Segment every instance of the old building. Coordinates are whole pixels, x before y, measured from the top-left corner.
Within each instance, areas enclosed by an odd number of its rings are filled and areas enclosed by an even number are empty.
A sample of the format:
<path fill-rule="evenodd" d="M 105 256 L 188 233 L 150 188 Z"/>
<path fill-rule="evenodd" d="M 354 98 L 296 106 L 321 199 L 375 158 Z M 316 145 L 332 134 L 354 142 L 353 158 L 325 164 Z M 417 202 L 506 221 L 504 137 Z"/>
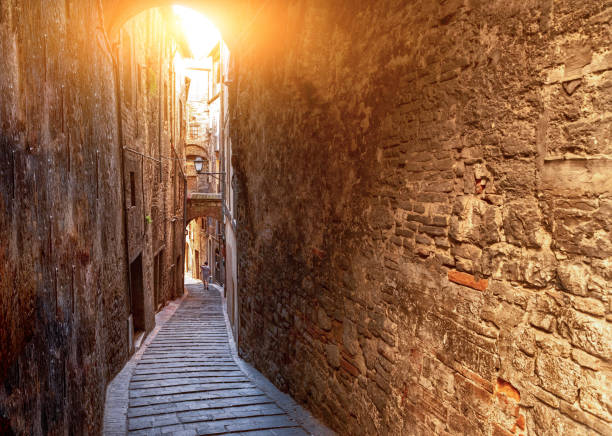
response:
<path fill-rule="evenodd" d="M 0 5 L 1 66 L 1 173 L 0 218 L 2 233 L 0 288 L 0 380 L 0 428 L 23 434 L 92 434 L 99 432 L 106 382 L 116 373 L 154 325 L 155 312 L 168 300 L 183 294 L 184 208 L 185 204 L 184 149 L 185 130 L 184 111 L 188 88 L 184 74 L 175 68 L 175 58 L 185 47 L 178 30 L 168 25 L 170 10 L 150 10 L 124 24 L 112 46 L 97 27 L 100 11 L 85 2 L 31 6 L 27 15 L 16 1 Z M 40 29 L 47 33 L 41 46 Z"/>
<path fill-rule="evenodd" d="M 183 246 L 186 170 L 184 160 L 187 131 L 187 100 L 190 83 L 185 70 L 177 67 L 176 56 L 189 55 L 184 38 L 169 24 L 173 17 L 170 9 L 151 9 L 128 21 L 121 29 L 119 50 L 120 90 L 118 101 L 121 115 L 119 135 L 123 151 L 124 206 L 127 220 L 127 255 L 129 262 L 130 334 L 130 348 L 141 341 L 145 333 L 153 329 L 155 312 L 167 301 L 183 294 Z"/>
<path fill-rule="evenodd" d="M 222 39 L 213 49 L 209 55 L 212 67 L 210 79 L 211 97 L 210 101 L 211 115 L 211 127 L 213 135 L 214 147 L 220 155 L 219 164 L 219 179 L 222 196 L 222 219 L 218 224 L 220 228 L 221 238 L 220 252 L 216 257 L 214 265 L 217 272 L 222 278 L 227 305 L 227 311 L 234 338 L 237 342 L 239 333 L 238 326 L 237 266 L 236 220 L 235 216 L 234 171 L 232 163 L 232 143 L 230 131 L 230 116 L 229 93 L 228 87 L 232 82 L 230 71 L 232 63 L 228 46 Z"/>
<path fill-rule="evenodd" d="M 228 313 L 241 356 L 340 434 L 460 435 L 612 434 L 612 243 L 612 193 L 610 5 L 602 0 L 557 0 L 508 2 L 401 0 L 318 2 L 310 0 L 283 1 L 183 2 L 207 14 L 219 26 L 225 40 L 211 52 L 211 90 L 206 100 L 210 130 L 202 146 L 185 142 L 195 105 L 188 110 L 189 73 L 178 72 L 173 58 L 182 45 L 174 22 L 165 22 L 169 46 L 158 44 L 163 13 L 152 11 L 126 25 L 128 18 L 167 1 L 125 0 L 28 2 L 11 0 L 0 3 L 0 231 L 0 429 L 29 434 L 98 434 L 105 387 L 131 354 L 130 333 L 150 330 L 157 305 L 181 293 L 185 266 L 193 271 L 203 251 L 223 279 Z M 205 161 L 219 184 L 192 172 L 197 156 Z M 219 236 L 212 253 L 209 232 Z"/>
<path fill-rule="evenodd" d="M 222 195 L 220 165 L 222 155 L 220 153 L 217 127 L 219 118 L 218 94 L 213 84 L 213 63 L 207 60 L 192 62 L 188 72 L 192 84 L 197 84 L 196 92 L 192 92 L 188 101 L 188 124 L 189 134 L 187 140 L 186 158 L 188 209 L 188 232 L 191 238 L 189 262 L 185 263 L 187 268 L 195 278 L 201 278 L 199 268 L 205 261 L 210 264 L 212 280 L 224 284 L 224 272 L 221 251 L 223 244 L 223 235 L 219 222 L 221 218 L 221 201 Z"/>
<path fill-rule="evenodd" d="M 208 97 L 208 76 L 211 69 L 198 65 L 192 65 L 187 69 L 190 80 L 190 92 L 187 104 L 187 136 L 185 153 L 186 157 L 185 166 L 187 181 L 187 196 L 190 197 L 191 193 L 200 193 L 213 192 L 209 176 L 204 173 L 209 172 L 210 162 L 214 157 L 210 152 L 210 135 L 208 127 L 209 118 Z M 190 273 L 195 278 L 200 278 L 200 266 L 208 260 L 207 243 L 204 239 L 206 225 L 203 216 L 189 221 L 187 233 L 185 271 Z"/>

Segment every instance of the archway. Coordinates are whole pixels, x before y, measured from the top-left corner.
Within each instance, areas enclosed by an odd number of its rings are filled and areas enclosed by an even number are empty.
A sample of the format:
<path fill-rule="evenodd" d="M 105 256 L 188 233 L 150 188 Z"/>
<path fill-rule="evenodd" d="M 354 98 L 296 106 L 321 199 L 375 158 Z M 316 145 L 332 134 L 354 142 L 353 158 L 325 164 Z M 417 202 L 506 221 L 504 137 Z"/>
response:
<path fill-rule="evenodd" d="M 128 20 L 144 10 L 155 7 L 168 6 L 179 4 L 193 9 L 207 16 L 218 27 L 229 46 L 233 46 L 240 37 L 240 32 L 248 22 L 255 14 L 260 2 L 241 0 L 235 0 L 230 2 L 221 0 L 133 0 L 102 0 L 105 20 L 105 27 L 111 41 L 115 41 L 123 24 Z"/>

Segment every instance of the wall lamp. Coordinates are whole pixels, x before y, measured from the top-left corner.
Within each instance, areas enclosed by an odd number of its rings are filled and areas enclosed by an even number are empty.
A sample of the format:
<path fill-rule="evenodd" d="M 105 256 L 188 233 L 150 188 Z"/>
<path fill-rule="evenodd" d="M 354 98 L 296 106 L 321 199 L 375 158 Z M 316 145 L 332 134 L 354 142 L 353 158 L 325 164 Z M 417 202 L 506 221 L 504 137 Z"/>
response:
<path fill-rule="evenodd" d="M 199 156 L 194 159 L 194 165 L 195 169 L 198 174 L 202 172 L 203 166 L 203 161 L 202 157 Z"/>

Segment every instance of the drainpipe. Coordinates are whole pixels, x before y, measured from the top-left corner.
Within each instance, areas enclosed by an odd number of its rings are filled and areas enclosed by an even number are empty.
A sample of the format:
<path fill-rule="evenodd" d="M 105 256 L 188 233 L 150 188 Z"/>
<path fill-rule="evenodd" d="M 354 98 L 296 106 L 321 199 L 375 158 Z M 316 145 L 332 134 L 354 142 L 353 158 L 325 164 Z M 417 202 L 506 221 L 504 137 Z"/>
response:
<path fill-rule="evenodd" d="M 226 268 L 225 267 L 227 263 L 225 258 L 226 254 L 225 239 L 225 219 L 226 179 L 225 144 L 225 137 L 224 133 L 225 129 L 224 99 L 225 95 L 225 87 L 223 78 L 224 74 L 223 53 L 223 41 L 220 41 L 219 48 L 220 87 L 220 111 L 219 120 L 220 129 L 219 134 L 221 161 L 221 223 L 221 242 L 220 253 L 223 260 L 223 266 L 225 277 L 223 277 L 224 295 L 226 297 L 225 292 L 227 280 Z"/>

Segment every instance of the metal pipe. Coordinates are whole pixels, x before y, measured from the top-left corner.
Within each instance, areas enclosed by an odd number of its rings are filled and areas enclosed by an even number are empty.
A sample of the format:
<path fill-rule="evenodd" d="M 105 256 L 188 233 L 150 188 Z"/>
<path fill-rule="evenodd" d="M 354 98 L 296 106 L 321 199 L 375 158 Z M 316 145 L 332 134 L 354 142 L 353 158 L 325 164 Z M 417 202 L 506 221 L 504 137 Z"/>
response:
<path fill-rule="evenodd" d="M 123 147 L 123 150 L 128 151 L 130 152 L 149 159 L 157 162 L 161 163 L 161 160 L 145 154 L 136 150 L 132 149 L 128 147 Z"/>
<path fill-rule="evenodd" d="M 225 138 L 225 89 L 225 85 L 223 80 L 224 70 L 223 42 L 221 39 L 219 47 L 220 90 L 219 98 L 220 96 L 219 134 L 221 161 L 221 169 L 224 174 L 226 171 L 226 158 L 225 153 L 226 149 Z M 226 179 L 225 174 L 221 177 L 221 200 L 222 208 L 220 228 L 221 243 L 220 252 L 220 258 L 224 258 L 226 253 L 225 246 L 225 232 L 224 223 L 225 221 Z"/>

